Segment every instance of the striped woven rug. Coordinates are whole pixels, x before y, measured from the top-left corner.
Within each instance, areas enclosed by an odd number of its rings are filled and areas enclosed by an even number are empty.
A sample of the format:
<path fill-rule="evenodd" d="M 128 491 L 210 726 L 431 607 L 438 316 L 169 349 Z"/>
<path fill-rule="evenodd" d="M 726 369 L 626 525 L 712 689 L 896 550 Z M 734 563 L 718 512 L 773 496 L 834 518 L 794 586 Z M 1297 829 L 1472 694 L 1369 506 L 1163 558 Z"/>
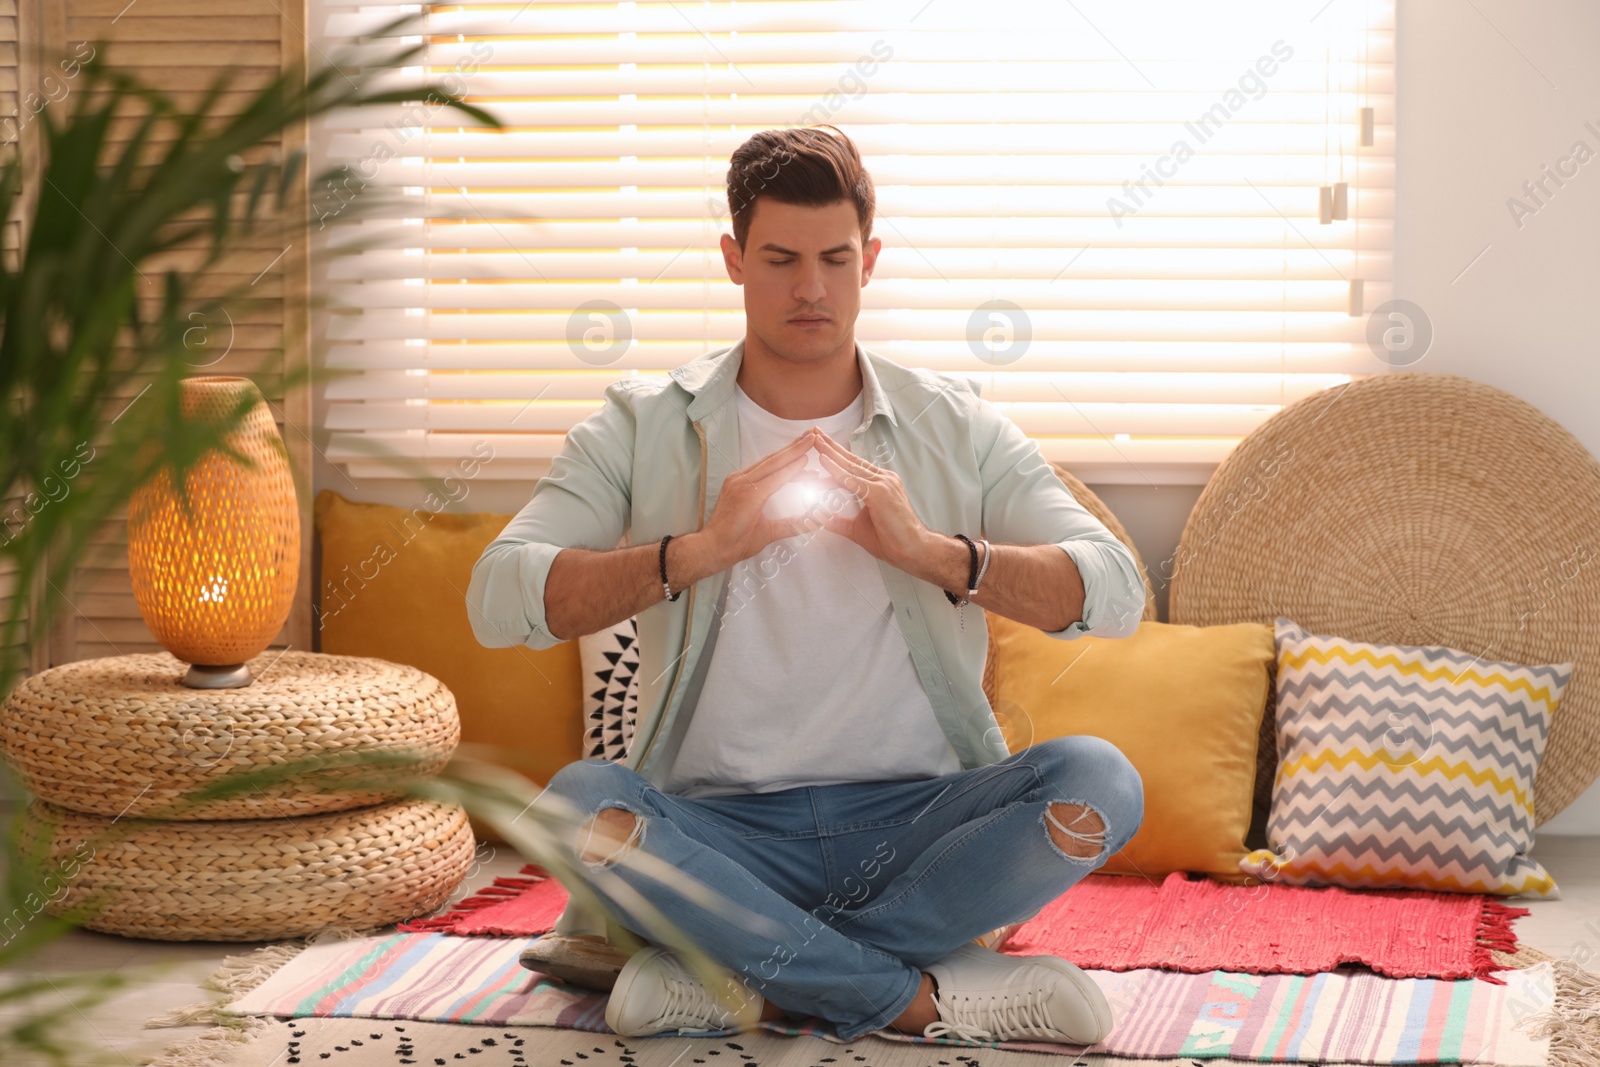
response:
<path fill-rule="evenodd" d="M 1295 1063 L 1338 1061 L 1366 1064 L 1493 1064 L 1499 1067 L 1547 1067 L 1550 1038 L 1534 1038 L 1518 1021 L 1552 1007 L 1555 985 L 1548 962 L 1502 974 L 1503 986 L 1478 980 L 1392 979 L 1347 968 L 1314 975 L 1255 975 L 1218 971 L 1193 974 L 1158 970 L 1088 971 L 1110 999 L 1118 1022 L 1104 1043 L 1089 1047 L 1004 1041 L 988 1047 L 1073 1055 L 1096 1053 L 1128 1057 L 1223 1058 Z M 577 989 L 525 970 L 518 961 L 524 938 L 457 937 L 433 933 L 399 933 L 311 945 L 227 1009 L 240 1015 L 388 1019 L 508 1026 L 548 1026 L 605 1034 L 605 995 Z M 838 1041 L 831 1025 L 813 1019 L 802 1024 L 762 1023 L 765 1030 Z M 896 1035 L 891 1039 L 912 1043 L 962 1044 Z"/>

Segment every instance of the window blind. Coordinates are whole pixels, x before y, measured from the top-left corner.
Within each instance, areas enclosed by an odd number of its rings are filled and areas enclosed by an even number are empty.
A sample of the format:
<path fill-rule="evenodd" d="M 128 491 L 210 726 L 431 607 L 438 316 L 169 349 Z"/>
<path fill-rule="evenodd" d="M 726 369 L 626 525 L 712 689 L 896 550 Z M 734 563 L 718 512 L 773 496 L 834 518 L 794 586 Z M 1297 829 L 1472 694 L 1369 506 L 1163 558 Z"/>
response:
<path fill-rule="evenodd" d="M 350 180 L 312 193 L 326 227 L 315 265 L 326 295 L 327 456 L 355 477 L 401 474 L 380 452 L 404 455 L 442 474 L 489 443 L 494 455 L 479 477 L 535 478 L 618 376 L 658 374 L 743 336 L 742 292 L 726 275 L 717 241 L 731 229 L 724 186 L 729 154 L 756 130 L 831 122 L 854 139 L 876 184 L 882 255 L 862 298 L 857 340 L 902 364 L 966 375 L 1055 460 L 1091 482 L 1202 482 L 1240 438 L 1289 401 L 1385 368 L 1366 341 L 1366 314 L 1389 297 L 1393 224 L 1393 0 L 1211 5 L 850 0 L 394 5 L 318 0 L 318 48 L 380 44 L 365 36 L 405 11 L 421 14 L 408 39 L 426 46 L 402 79 L 438 81 L 498 115 L 509 128 L 488 131 L 427 102 L 333 117 L 319 139 L 322 165 L 347 163 Z M 331 225 L 353 200 L 381 186 L 395 191 L 391 208 L 346 226 Z M 1344 183 L 1338 219 L 1318 220 L 1323 187 Z"/>
<path fill-rule="evenodd" d="M 163 0 L 133 4 L 70 0 L 24 4 L 17 19 L 15 0 L 0 0 L 0 115 L 22 106 L 18 145 L 24 156 L 37 149 L 41 108 L 60 120 L 77 105 L 81 84 L 61 57 L 113 64 L 189 107 L 225 66 L 234 74 L 232 87 L 216 108 L 234 114 L 248 97 L 306 49 L 304 20 L 260 0 Z M 260 234 L 236 238 L 231 253 L 196 284 L 206 294 L 255 284 L 263 299 L 228 330 L 216 322 L 196 323 L 210 345 L 195 361 L 195 373 L 248 376 L 256 381 L 273 412 L 297 470 L 310 468 L 311 403 L 307 386 L 286 387 L 282 372 L 308 359 L 308 278 L 303 241 L 286 248 Z M 30 619 L 31 662 L 36 669 L 81 659 L 161 650 L 138 610 L 128 574 L 126 504 L 91 536 L 90 546 L 58 593 L 64 598 L 46 634 Z M 311 500 L 302 499 L 300 587 L 290 617 L 273 646 L 311 647 Z M 45 499 L 0 501 L 15 536 Z M 106 401 L 111 413 L 136 400 L 146 384 L 136 379 Z M 178 249 L 163 261 L 164 268 L 191 270 L 200 257 L 197 249 Z M 136 108 L 114 120 L 112 139 L 131 138 L 138 122 Z M 26 172 L 21 196 L 29 203 L 42 194 L 38 175 Z M 304 136 L 293 130 L 279 141 L 285 152 L 302 147 Z M 14 577 L 0 573 L 0 597 L 18 595 Z M 1 142 L 15 136 L 14 124 L 2 124 Z M 8 227 L 5 248 L 20 237 Z M 106 49 L 91 53 L 92 42 L 106 42 Z"/>
<path fill-rule="evenodd" d="M 0 0 L 0 115 L 16 115 L 19 108 L 19 61 L 17 13 L 15 0 Z M 31 652 L 27 631 L 31 598 L 29 591 L 22 588 L 14 558 L 0 554 L 0 614 L 0 618 L 7 618 L 20 608 L 24 631 L 12 636 L 12 646 L 4 651 L 25 669 Z M 0 495 L 0 540 L 8 542 L 18 535 L 29 515 L 25 495 Z M 21 204 L 14 204 L 11 217 L 0 220 L 0 255 L 4 255 L 9 269 L 16 270 L 22 242 Z M 11 124 L 0 122 L 0 164 L 8 164 L 18 155 L 18 142 L 14 118 Z"/>

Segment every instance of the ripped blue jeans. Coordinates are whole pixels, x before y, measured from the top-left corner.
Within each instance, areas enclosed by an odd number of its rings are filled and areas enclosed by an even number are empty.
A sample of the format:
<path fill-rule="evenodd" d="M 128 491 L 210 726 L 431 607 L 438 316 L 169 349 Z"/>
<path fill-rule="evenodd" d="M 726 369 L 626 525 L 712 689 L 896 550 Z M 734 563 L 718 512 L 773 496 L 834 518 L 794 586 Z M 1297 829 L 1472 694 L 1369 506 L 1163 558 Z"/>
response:
<path fill-rule="evenodd" d="M 568 815 L 589 816 L 616 807 L 635 815 L 627 841 L 596 851 L 591 822 L 574 836 L 569 860 L 633 932 L 650 941 L 649 929 L 618 896 L 614 874 L 747 987 L 788 1012 L 830 1020 L 845 1041 L 887 1026 L 909 1006 L 918 992 L 922 970 L 968 940 L 1032 916 L 1126 845 L 1143 821 L 1143 781 L 1119 748 L 1097 737 L 1074 736 L 1042 741 L 995 764 L 930 779 L 797 787 L 774 792 L 693 799 L 664 793 L 624 765 L 595 758 L 569 764 L 555 775 L 538 803 L 569 801 Z M 642 852 L 710 887 L 737 906 L 706 907 L 663 885 L 636 856 Z M 1104 833 L 1085 836 L 1081 810 L 1068 820 L 1053 820 L 1052 803 L 1091 808 L 1104 821 Z M 1063 851 L 1047 831 L 1051 822 L 1066 825 L 1069 839 L 1091 844 Z"/>

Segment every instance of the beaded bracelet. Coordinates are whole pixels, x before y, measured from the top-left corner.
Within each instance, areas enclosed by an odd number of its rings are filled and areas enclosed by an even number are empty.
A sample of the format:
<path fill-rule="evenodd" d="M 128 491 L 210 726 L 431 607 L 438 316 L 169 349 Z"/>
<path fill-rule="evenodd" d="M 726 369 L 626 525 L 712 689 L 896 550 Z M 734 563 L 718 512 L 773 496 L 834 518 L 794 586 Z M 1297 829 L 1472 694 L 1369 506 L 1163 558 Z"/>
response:
<path fill-rule="evenodd" d="M 674 535 L 668 534 L 663 536 L 660 545 L 660 573 L 666 600 L 675 602 L 681 595 L 682 589 L 675 593 L 671 590 L 667 577 L 666 566 L 666 557 L 667 545 Z"/>

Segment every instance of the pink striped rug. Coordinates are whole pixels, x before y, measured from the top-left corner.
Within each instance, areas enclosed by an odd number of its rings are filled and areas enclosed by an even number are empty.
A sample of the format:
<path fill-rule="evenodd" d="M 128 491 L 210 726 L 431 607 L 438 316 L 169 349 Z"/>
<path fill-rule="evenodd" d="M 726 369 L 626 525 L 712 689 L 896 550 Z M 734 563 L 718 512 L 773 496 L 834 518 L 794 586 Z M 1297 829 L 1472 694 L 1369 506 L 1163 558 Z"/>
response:
<path fill-rule="evenodd" d="M 1222 971 L 1188 974 L 1142 968 L 1124 972 L 1087 970 L 1112 1004 L 1116 1024 L 1104 1042 L 1090 1047 L 1024 1042 L 982 1043 L 991 1047 L 1074 1056 L 1090 1052 L 1129 1057 L 1190 1057 L 1287 1063 L 1430 1064 L 1492 1064 L 1501 1067 L 1550 1067 L 1551 1038 L 1534 1035 L 1527 1017 L 1557 1009 L 1551 962 L 1509 972 L 1499 986 L 1473 980 L 1391 979 L 1348 968 L 1314 976 L 1241 974 Z M 310 946 L 227 1007 L 236 1014 L 293 1017 L 392 1019 L 473 1024 L 480 1027 L 551 1027 L 603 1033 L 606 995 L 566 985 L 518 965 L 525 939 L 397 933 Z M 839 1042 L 832 1023 L 810 1020 L 761 1023 L 762 1030 Z M 879 1060 L 866 1045 L 882 1037 L 914 1044 L 970 1044 L 884 1032 L 855 1043 L 861 1055 L 833 1057 L 857 1067 Z M 525 1031 L 535 1063 L 554 1062 L 540 1055 L 535 1036 Z M 916 1060 L 963 1061 L 957 1054 Z"/>
<path fill-rule="evenodd" d="M 1017 930 L 1003 948 L 1013 954 L 1054 954 L 1087 968 L 1121 971 L 1149 968 L 1197 973 L 1221 970 L 1238 973 L 1306 975 L 1329 972 L 1344 964 L 1359 964 L 1390 978 L 1478 979 L 1500 985 L 1492 971 L 1503 970 L 1489 950 L 1516 951 L 1512 921 L 1529 912 L 1489 896 L 1422 891 L 1298 887 L 1271 883 L 1240 887 L 1174 872 L 1159 884 L 1140 878 L 1091 874 Z M 531 936 L 550 931 L 568 900 L 565 888 L 531 864 L 520 877 L 503 878 L 443 914 L 401 924 L 400 931 L 479 935 Z"/>

